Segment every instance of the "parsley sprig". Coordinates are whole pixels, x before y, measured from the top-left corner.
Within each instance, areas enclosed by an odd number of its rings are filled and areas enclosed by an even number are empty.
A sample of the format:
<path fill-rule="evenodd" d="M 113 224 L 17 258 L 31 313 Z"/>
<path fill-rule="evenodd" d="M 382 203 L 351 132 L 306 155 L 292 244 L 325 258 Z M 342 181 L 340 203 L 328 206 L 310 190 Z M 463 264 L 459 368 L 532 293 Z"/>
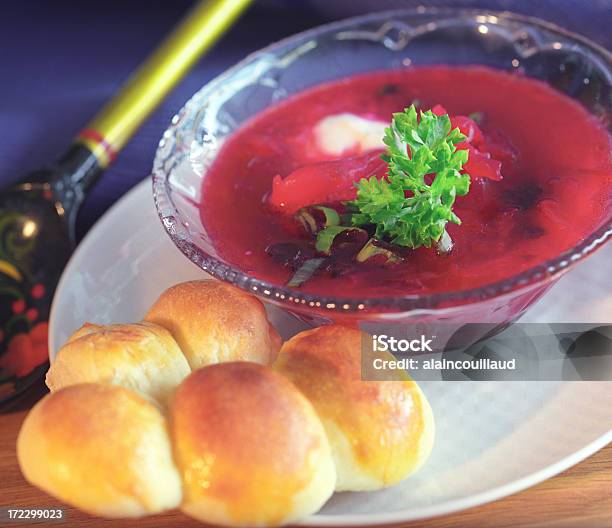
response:
<path fill-rule="evenodd" d="M 460 224 L 460 220 L 452 210 L 456 197 L 468 194 L 471 177 L 460 172 L 464 163 L 468 160 L 468 150 L 457 150 L 455 145 L 467 138 L 456 128 L 452 130 L 449 115 L 438 116 L 430 110 L 418 113 L 413 104 L 402 112 L 393 114 L 391 126 L 386 128 L 384 140 L 388 150 L 382 157 L 388 164 L 388 179 L 364 178 L 357 183 L 357 199 L 346 203 L 351 211 L 350 222 L 352 226 L 373 228 L 375 237 L 402 246 L 414 248 L 422 246 L 429 247 L 435 242 L 442 251 L 449 251 L 452 244 L 446 230 L 447 221 Z M 432 175 L 431 183 L 427 184 L 426 175 Z"/>

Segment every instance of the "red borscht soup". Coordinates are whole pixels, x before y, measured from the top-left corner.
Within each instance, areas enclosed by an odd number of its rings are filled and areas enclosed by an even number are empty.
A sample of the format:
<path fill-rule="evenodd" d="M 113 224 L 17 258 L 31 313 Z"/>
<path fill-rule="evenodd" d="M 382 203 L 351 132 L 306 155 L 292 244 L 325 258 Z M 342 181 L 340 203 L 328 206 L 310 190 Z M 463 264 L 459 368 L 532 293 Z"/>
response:
<path fill-rule="evenodd" d="M 307 275 L 296 283 L 303 292 L 344 297 L 376 297 L 466 290 L 502 280 L 553 257 L 571 248 L 609 218 L 612 201 L 611 139 L 605 127 L 577 102 L 537 80 L 481 67 L 435 67 L 379 72 L 340 80 L 304 91 L 257 115 L 233 134 L 222 147 L 204 179 L 201 212 L 203 222 L 222 259 L 253 276 L 279 285 L 288 283 L 300 268 Z M 389 241 L 379 241 L 386 253 L 399 258 L 355 259 L 356 253 L 373 233 L 365 228 L 363 240 L 347 235 L 343 243 L 323 254 L 317 248 L 316 239 L 295 216 L 307 206 L 323 205 L 343 216 L 349 200 L 356 199 L 356 182 L 363 178 L 387 179 L 387 162 L 380 159 L 386 148 L 382 138 L 394 112 L 401 112 L 410 104 L 436 115 L 448 114 L 452 125 L 466 136 L 455 148 L 468 150 L 468 160 L 460 171 L 471 175 L 468 194 L 457 195 L 452 210 L 462 222 L 445 224 L 453 249 L 441 251 L 432 246 L 400 247 Z M 317 265 L 304 271 L 306 261 Z"/>

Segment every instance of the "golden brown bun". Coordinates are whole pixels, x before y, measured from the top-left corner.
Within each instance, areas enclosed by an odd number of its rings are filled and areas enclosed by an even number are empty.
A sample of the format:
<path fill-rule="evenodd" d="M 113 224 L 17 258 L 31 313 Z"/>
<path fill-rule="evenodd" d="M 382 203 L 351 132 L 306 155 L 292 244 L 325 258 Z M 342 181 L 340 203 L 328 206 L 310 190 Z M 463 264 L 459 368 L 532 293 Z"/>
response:
<path fill-rule="evenodd" d="M 238 360 L 255 362 L 267 365 L 274 360 L 280 347 L 280 338 L 268 321 L 264 307 L 258 299 L 233 286 L 215 280 L 201 280 L 182 283 L 168 289 L 160 297 L 145 316 L 145 320 L 161 325 L 169 330 L 177 341 L 193 370 L 211 364 Z"/>
<path fill-rule="evenodd" d="M 165 329 L 151 323 L 139 323 L 137 324 L 120 324 L 106 326 L 87 324 L 77 331 L 59 351 L 46 376 L 47 386 L 53 391 L 78 383 L 97 382 L 124 386 L 165 402 L 180 383 L 191 371 L 185 357 L 170 333 Z"/>
<path fill-rule="evenodd" d="M 288 377 L 301 390 L 314 406 L 325 427 L 334 456 L 338 478 L 336 490 L 373 490 L 392 485 L 402 480 L 421 466 L 429 456 L 433 444 L 434 424 L 430 406 L 415 381 L 361 381 L 361 345 L 362 333 L 358 330 L 342 326 L 330 325 L 298 334 L 284 344 L 273 368 Z"/>
<path fill-rule="evenodd" d="M 251 362 L 233 362 L 210 366 L 192 373 L 177 390 L 172 407 L 172 433 L 176 458 L 184 482 L 184 499 L 181 509 L 190 516 L 208 523 L 236 526 L 253 526 L 276 525 L 297 520 L 318 510 L 332 494 L 335 483 L 335 471 L 328 442 L 324 430 L 311 405 L 290 382 L 270 369 Z"/>
<path fill-rule="evenodd" d="M 176 507 L 180 503 L 182 495 L 180 477 L 172 459 L 172 452 L 165 419 L 154 404 L 125 388 L 98 384 L 80 384 L 71 386 L 45 396 L 30 412 L 23 423 L 17 442 L 17 455 L 22 472 L 27 480 L 55 497 L 91 514 L 106 517 L 136 517 Z"/>

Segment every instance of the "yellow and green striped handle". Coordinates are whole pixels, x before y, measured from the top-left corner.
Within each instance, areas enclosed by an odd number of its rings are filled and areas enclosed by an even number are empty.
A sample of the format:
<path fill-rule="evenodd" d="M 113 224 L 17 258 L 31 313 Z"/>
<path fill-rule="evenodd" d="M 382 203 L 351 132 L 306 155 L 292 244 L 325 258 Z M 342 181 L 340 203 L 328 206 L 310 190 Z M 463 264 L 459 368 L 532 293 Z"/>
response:
<path fill-rule="evenodd" d="M 76 137 L 76 142 L 88 148 L 96 157 L 100 168 L 106 168 L 140 125 L 197 60 L 199 56 L 217 40 L 252 0 L 206 0 L 198 3 L 185 19 L 168 37 L 124 85 L 116 97 L 101 110 L 94 118 Z"/>

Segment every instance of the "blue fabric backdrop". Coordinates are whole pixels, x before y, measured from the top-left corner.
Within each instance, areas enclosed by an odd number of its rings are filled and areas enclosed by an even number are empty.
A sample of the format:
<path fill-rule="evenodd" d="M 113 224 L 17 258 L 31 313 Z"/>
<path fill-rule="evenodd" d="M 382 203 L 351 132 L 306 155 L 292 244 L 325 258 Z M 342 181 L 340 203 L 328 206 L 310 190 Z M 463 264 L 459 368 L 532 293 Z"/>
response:
<path fill-rule="evenodd" d="M 67 0 L 21 0 L 0 4 L 0 178 L 0 185 L 8 184 L 27 172 L 55 158 L 69 143 L 71 138 L 105 102 L 170 29 L 191 4 L 188 0 L 156 2 L 141 0 L 109 0 L 102 2 Z M 157 143 L 172 116 L 199 87 L 250 52 L 278 39 L 335 18 L 377 8 L 417 4 L 409 0 L 360 1 L 334 0 L 300 2 L 295 0 L 263 0 L 256 4 L 178 86 L 130 142 L 90 195 L 80 215 L 78 229 L 81 237 L 105 210 L 130 188 L 148 175 Z M 608 0 L 499 0 L 434 2 L 430 0 L 419 3 L 455 4 L 509 9 L 546 18 L 583 33 L 609 47 L 612 34 L 612 2 Z"/>

